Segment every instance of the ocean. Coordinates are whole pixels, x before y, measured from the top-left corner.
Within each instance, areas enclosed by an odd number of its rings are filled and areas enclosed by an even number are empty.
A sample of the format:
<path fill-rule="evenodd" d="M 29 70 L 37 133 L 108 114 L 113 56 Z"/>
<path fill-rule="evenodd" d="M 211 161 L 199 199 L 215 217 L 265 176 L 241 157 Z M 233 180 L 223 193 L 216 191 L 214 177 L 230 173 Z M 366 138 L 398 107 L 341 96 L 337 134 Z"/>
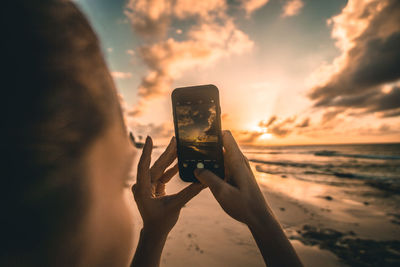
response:
<path fill-rule="evenodd" d="M 390 144 L 356 144 L 334 145 L 315 145 L 293 146 L 270 146 L 260 147 L 252 146 L 242 147 L 245 155 L 255 166 L 256 172 L 265 173 L 284 178 L 291 178 L 312 183 L 316 183 L 337 186 L 342 186 L 362 184 L 377 188 L 388 193 L 400 194 L 400 143 L 392 143 Z"/>

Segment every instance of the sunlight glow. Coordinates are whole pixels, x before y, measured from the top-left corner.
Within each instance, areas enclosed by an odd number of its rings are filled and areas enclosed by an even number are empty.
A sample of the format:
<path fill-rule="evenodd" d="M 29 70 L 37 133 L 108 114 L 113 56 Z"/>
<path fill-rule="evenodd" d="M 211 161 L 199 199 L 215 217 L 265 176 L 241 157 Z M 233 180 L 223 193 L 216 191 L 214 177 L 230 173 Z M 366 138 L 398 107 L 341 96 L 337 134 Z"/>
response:
<path fill-rule="evenodd" d="M 268 132 L 267 128 L 263 127 L 261 127 L 257 125 L 257 126 L 252 127 L 252 130 L 259 133 L 263 133 L 257 138 L 260 140 L 265 140 L 270 139 L 274 136 L 272 134 Z"/>
<path fill-rule="evenodd" d="M 270 133 L 266 133 L 268 132 L 264 133 L 259 137 L 259 139 L 264 140 L 270 139 L 274 136 Z"/>

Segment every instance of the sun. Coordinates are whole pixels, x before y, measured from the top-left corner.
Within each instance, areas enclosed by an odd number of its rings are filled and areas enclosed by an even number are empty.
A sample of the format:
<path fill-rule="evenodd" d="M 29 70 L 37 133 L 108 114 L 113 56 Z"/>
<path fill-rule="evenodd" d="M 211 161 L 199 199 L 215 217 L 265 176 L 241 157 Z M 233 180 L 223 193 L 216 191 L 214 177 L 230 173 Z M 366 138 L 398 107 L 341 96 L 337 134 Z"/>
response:
<path fill-rule="evenodd" d="M 257 132 L 261 134 L 258 138 L 260 140 L 267 140 L 272 138 L 274 136 L 270 133 L 269 133 L 267 129 L 263 127 L 261 127 L 257 125 L 253 127 L 253 131 Z"/>
<path fill-rule="evenodd" d="M 265 132 L 266 133 L 264 133 L 258 138 L 261 140 L 265 140 L 270 139 L 274 136 L 270 133 Z"/>

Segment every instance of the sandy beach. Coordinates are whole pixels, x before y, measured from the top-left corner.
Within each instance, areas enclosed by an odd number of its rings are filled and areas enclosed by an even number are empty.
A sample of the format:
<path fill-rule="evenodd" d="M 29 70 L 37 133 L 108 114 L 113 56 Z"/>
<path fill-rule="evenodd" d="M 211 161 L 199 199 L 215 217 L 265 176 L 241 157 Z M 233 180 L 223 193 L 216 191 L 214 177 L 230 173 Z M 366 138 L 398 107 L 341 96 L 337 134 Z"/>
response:
<path fill-rule="evenodd" d="M 397 266 L 400 262 L 400 232 L 399 195 L 391 194 L 355 181 L 354 186 L 348 185 L 344 188 L 333 185 L 321 184 L 298 180 L 285 175 L 270 174 L 258 171 L 257 163 L 251 162 L 254 173 L 268 203 L 279 220 L 305 266 Z M 229 217 L 220 207 L 210 193 L 209 189 L 205 189 L 183 208 L 178 223 L 169 235 L 162 257 L 162 266 L 266 266 L 247 227 Z M 187 185 L 176 176 L 168 185 L 166 193 L 174 193 Z M 141 220 L 135 204 L 132 202 L 135 219 L 135 245 L 141 228 Z M 161 149 L 156 149 L 153 158 L 160 153 Z"/>

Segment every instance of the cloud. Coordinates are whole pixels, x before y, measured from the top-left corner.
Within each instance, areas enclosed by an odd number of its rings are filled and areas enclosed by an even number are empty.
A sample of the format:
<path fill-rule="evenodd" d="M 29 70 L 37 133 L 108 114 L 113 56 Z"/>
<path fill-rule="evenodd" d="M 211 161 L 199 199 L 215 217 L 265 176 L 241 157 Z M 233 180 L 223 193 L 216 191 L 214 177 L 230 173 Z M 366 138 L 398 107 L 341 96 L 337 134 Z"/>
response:
<path fill-rule="evenodd" d="M 211 20 L 221 12 L 224 12 L 226 8 L 226 2 L 223 0 L 211 0 L 207 1 L 189 0 L 129 0 L 125 8 L 125 13 L 130 20 L 135 31 L 143 37 L 147 38 L 162 37 L 166 34 L 172 19 L 176 18 L 181 20 L 189 18 L 202 18 L 207 20 Z"/>
<path fill-rule="evenodd" d="M 240 143 L 249 144 L 257 142 L 261 138 L 266 134 L 271 134 L 278 138 L 282 138 L 287 136 L 291 134 L 306 134 L 313 130 L 311 126 L 311 120 L 308 116 L 299 120 L 296 116 L 293 116 L 285 118 L 280 118 L 274 115 L 269 118 L 270 119 L 260 121 L 257 125 L 261 128 L 259 130 L 251 131 L 246 130 L 244 131 L 234 131 L 234 134 L 238 139 Z"/>
<path fill-rule="evenodd" d="M 144 124 L 136 122 L 130 121 L 129 126 L 129 128 L 133 131 L 134 135 L 138 137 L 140 141 L 144 137 L 148 135 L 152 137 L 153 138 L 168 138 L 174 135 L 174 132 L 173 125 L 169 123 L 153 124 L 155 123 Z"/>
<path fill-rule="evenodd" d="M 267 122 L 263 121 L 260 121 L 259 124 L 260 127 L 269 127 L 270 125 L 276 121 L 277 117 L 278 116 L 272 116 Z"/>
<path fill-rule="evenodd" d="M 389 125 L 385 123 L 380 124 L 382 125 L 377 126 L 363 127 L 359 128 L 356 130 L 359 135 L 364 135 L 369 136 L 373 135 L 374 136 L 379 136 L 396 135 L 400 134 L 400 125 Z"/>
<path fill-rule="evenodd" d="M 296 125 L 296 127 L 301 128 L 305 128 L 309 126 L 310 124 L 310 118 L 305 118 L 302 122 Z"/>
<path fill-rule="evenodd" d="M 111 72 L 112 77 L 114 77 L 116 79 L 128 79 L 132 77 L 132 73 L 128 72 L 112 71 L 114 72 Z"/>
<path fill-rule="evenodd" d="M 241 143 L 250 144 L 255 142 L 260 136 L 264 134 L 263 132 L 251 131 L 241 131 L 235 134 L 239 136 L 238 138 L 240 142 Z"/>
<path fill-rule="evenodd" d="M 126 13 L 136 32 L 144 39 L 144 44 L 136 51 L 138 55 L 148 67 L 148 72 L 142 79 L 138 89 L 138 94 L 140 98 L 139 105 L 130 114 L 139 115 L 144 106 L 143 101 L 159 96 L 163 96 L 171 91 L 172 82 L 182 76 L 185 71 L 195 68 L 203 68 L 209 66 L 219 60 L 235 55 L 240 55 L 251 50 L 254 44 L 246 34 L 237 28 L 233 18 L 226 13 L 227 6 L 225 0 L 199 1 L 191 0 L 187 1 L 157 0 L 146 1 L 138 0 L 132 0 L 127 3 Z M 166 38 L 169 27 L 173 20 L 186 21 L 189 26 L 184 35 L 181 33 L 182 39 Z"/>
<path fill-rule="evenodd" d="M 321 123 L 324 124 L 325 124 L 333 119 L 339 114 L 343 112 L 345 110 L 342 108 L 333 108 L 333 109 L 325 111 L 322 117 Z"/>
<path fill-rule="evenodd" d="M 241 3 L 241 9 L 242 7 L 245 11 L 247 15 L 250 15 L 256 10 L 267 4 L 270 1 L 268 0 L 242 0 Z"/>
<path fill-rule="evenodd" d="M 159 0 L 134 0 L 128 2 L 125 8 L 125 13 L 137 33 L 144 37 L 160 36 L 165 34 L 167 28 L 169 24 L 170 5 L 169 1 Z"/>
<path fill-rule="evenodd" d="M 127 49 L 129 50 L 126 50 L 126 54 L 131 55 L 131 56 L 135 55 L 135 51 L 131 49 Z"/>
<path fill-rule="evenodd" d="M 309 117 L 307 117 L 303 119 L 299 122 L 297 124 L 297 117 L 295 116 L 289 117 L 285 119 L 280 119 L 276 116 L 272 116 L 266 121 L 260 121 L 259 123 L 259 127 L 263 129 L 262 133 L 266 133 L 264 132 L 270 133 L 278 137 L 283 137 L 288 135 L 294 132 L 295 131 L 298 133 L 304 129 L 310 126 L 311 122 Z"/>
<path fill-rule="evenodd" d="M 399 85 L 395 83 L 400 79 L 400 2 L 396 0 L 350 0 L 341 13 L 328 21 L 332 26 L 332 37 L 337 40 L 336 44 L 341 51 L 341 55 L 334 60 L 331 65 L 321 67 L 317 72 L 317 83 L 308 96 L 314 101 L 314 107 L 323 108 L 329 107 L 333 110 L 331 116 L 347 110 L 359 110 L 353 114 L 361 114 L 379 112 L 378 114 L 384 117 L 400 115 L 400 103 L 398 99 Z"/>
<path fill-rule="evenodd" d="M 284 124 L 277 124 L 279 125 L 275 125 L 269 129 L 269 132 L 275 136 L 279 137 L 283 137 L 291 133 L 292 131 L 292 129 L 290 128 L 286 128 L 285 129 Z"/>
<path fill-rule="evenodd" d="M 387 94 L 379 90 L 371 90 L 367 91 L 363 94 L 352 95 L 344 98 L 337 98 L 334 100 L 329 102 L 324 106 L 332 106 L 342 108 L 348 108 L 357 109 L 359 108 L 363 110 L 360 114 L 378 112 L 381 117 L 391 117 L 396 115 L 396 112 L 393 115 L 393 111 L 399 111 L 400 111 L 400 87 L 395 86 Z"/>
<path fill-rule="evenodd" d="M 281 17 L 288 17 L 298 15 L 302 8 L 303 8 L 304 4 L 302 0 L 289 0 L 284 4 Z"/>
<path fill-rule="evenodd" d="M 240 54 L 251 49 L 253 43 L 244 33 L 237 29 L 233 22 L 229 20 L 224 25 L 220 25 L 212 23 L 206 23 L 193 27 L 187 34 L 190 39 L 183 41 L 177 41 L 172 38 L 149 45 L 141 47 L 138 53 L 143 60 L 150 69 L 149 73 L 143 78 L 138 91 L 139 95 L 143 97 L 162 94 L 171 90 L 170 86 L 173 80 L 181 77 L 183 72 L 194 67 L 205 67 L 224 57 L 227 57 L 234 54 Z"/>
<path fill-rule="evenodd" d="M 278 137 L 283 137 L 290 134 L 295 131 L 306 128 L 310 126 L 310 118 L 306 117 L 301 122 L 297 123 L 297 117 L 295 116 L 289 117 L 285 119 L 279 120 L 275 115 L 268 120 L 273 122 L 268 125 L 265 125 L 267 132 L 268 132 Z"/>

